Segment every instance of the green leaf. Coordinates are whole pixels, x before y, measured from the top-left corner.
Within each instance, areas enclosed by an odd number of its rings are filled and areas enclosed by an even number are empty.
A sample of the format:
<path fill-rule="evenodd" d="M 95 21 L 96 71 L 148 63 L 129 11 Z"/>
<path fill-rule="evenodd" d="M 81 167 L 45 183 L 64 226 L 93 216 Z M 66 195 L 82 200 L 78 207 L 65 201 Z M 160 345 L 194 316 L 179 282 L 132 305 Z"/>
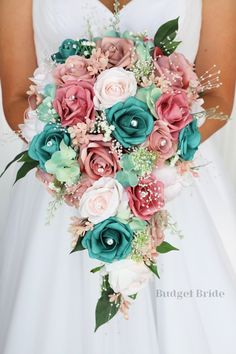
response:
<path fill-rule="evenodd" d="M 21 179 L 27 175 L 30 171 L 38 166 L 38 161 L 32 160 L 32 162 L 25 162 L 20 168 L 17 173 L 17 174 L 14 184 Z"/>
<path fill-rule="evenodd" d="M 79 238 L 76 245 L 72 251 L 69 253 L 71 254 L 78 251 L 82 251 L 85 250 L 85 249 L 82 244 L 82 237 L 79 237 Z"/>
<path fill-rule="evenodd" d="M 170 21 L 169 21 L 163 25 L 158 29 L 154 38 L 154 42 L 155 46 L 158 46 L 162 50 L 165 55 L 169 55 L 175 51 L 177 47 L 181 42 L 177 41 L 174 41 L 175 38 L 177 34 L 179 17 L 175 19 Z"/>
<path fill-rule="evenodd" d="M 102 295 L 99 299 L 96 306 L 96 322 L 95 333 L 99 327 L 106 323 L 110 320 L 116 315 L 118 311 L 120 306 L 120 302 L 116 303 L 114 302 L 110 302 L 109 293 L 107 292 L 103 294 Z M 114 292 L 112 291 L 111 295 Z"/>
<path fill-rule="evenodd" d="M 111 302 L 110 303 L 110 299 L 109 295 L 115 294 L 109 283 L 109 275 L 104 275 L 103 278 L 101 290 L 101 296 L 98 301 L 96 306 L 95 317 L 96 321 L 95 332 L 101 326 L 110 320 L 115 316 L 119 309 L 120 305 L 120 297 L 118 297 L 117 303 Z"/>
<path fill-rule="evenodd" d="M 17 161 L 26 153 L 28 152 L 26 151 L 24 151 L 19 154 L 9 163 L 7 165 L 3 172 L 0 174 L 0 178 L 2 177 L 7 170 L 13 163 Z"/>
<path fill-rule="evenodd" d="M 19 162 L 25 162 L 30 163 L 36 160 L 33 160 L 29 155 L 27 150 L 23 155 L 18 161 Z"/>
<path fill-rule="evenodd" d="M 138 294 L 136 293 L 137 294 L 129 295 L 129 297 L 134 300 L 136 299 Z"/>
<path fill-rule="evenodd" d="M 104 264 L 102 265 L 97 267 L 90 270 L 91 273 L 95 273 L 100 271 L 104 266 Z"/>
<path fill-rule="evenodd" d="M 167 253 L 174 250 L 178 251 L 179 249 L 176 248 L 167 242 L 163 241 L 156 249 L 158 253 Z"/>
<path fill-rule="evenodd" d="M 173 38 L 174 39 L 177 33 L 178 29 L 178 25 L 179 17 L 176 17 L 178 18 L 169 21 L 162 25 L 157 31 L 154 38 L 154 42 L 155 46 L 161 47 L 163 41 L 164 43 L 167 39 L 168 36 L 172 42 Z"/>
<path fill-rule="evenodd" d="M 166 46 L 165 51 L 168 52 L 168 55 L 172 54 L 176 49 L 181 42 L 182 41 L 172 41 L 174 42 L 167 43 Z"/>
<path fill-rule="evenodd" d="M 145 264 L 160 280 L 160 277 L 158 273 L 157 265 L 155 263 L 151 263 L 150 265 L 146 263 Z"/>

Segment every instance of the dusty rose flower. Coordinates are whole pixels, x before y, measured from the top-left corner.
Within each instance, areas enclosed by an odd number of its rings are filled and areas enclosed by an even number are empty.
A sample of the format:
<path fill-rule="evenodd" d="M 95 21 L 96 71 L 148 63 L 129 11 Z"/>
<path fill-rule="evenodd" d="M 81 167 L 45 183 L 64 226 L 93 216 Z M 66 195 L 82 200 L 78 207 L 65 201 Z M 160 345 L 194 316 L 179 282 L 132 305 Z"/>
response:
<path fill-rule="evenodd" d="M 187 96 L 185 92 L 179 93 L 166 93 L 161 96 L 157 101 L 155 106 L 157 115 L 158 115 L 159 119 L 167 123 L 170 133 L 174 141 L 177 141 L 179 133 L 183 128 L 193 120 L 192 115 L 191 117 Z"/>
<path fill-rule="evenodd" d="M 171 86 L 178 88 L 187 89 L 192 82 L 194 84 L 199 83 L 197 75 L 194 71 L 193 66 L 182 54 L 178 53 L 174 53 L 169 56 L 155 56 L 154 61 L 156 71 L 155 71 L 158 76 L 164 76 L 169 82 Z"/>
<path fill-rule="evenodd" d="M 58 85 L 62 85 L 68 81 L 69 80 L 80 80 L 87 81 L 91 83 L 94 83 L 95 79 L 91 72 L 88 70 L 89 62 L 86 58 L 75 55 L 74 56 L 70 56 L 65 62 L 64 64 L 59 64 L 54 71 L 54 77 Z"/>
<path fill-rule="evenodd" d="M 168 127 L 163 121 L 157 120 L 154 124 L 154 128 L 148 139 L 149 141 L 149 149 L 154 151 L 158 153 L 158 162 L 162 161 L 163 162 L 173 156 L 177 149 L 177 147 L 175 143 L 174 143 Z"/>
<path fill-rule="evenodd" d="M 94 96 L 94 92 L 93 87 L 89 82 L 83 81 L 69 81 L 66 83 L 56 91 L 56 96 L 53 103 L 54 107 L 61 119 L 62 126 L 70 126 L 75 125 L 78 123 L 86 122 L 86 118 L 87 119 L 95 120 L 95 113 L 93 101 Z"/>
<path fill-rule="evenodd" d="M 144 220 L 150 220 L 153 215 L 158 211 L 162 209 L 164 205 L 164 187 L 163 183 L 159 181 L 153 176 L 149 174 L 149 176 L 140 180 L 139 184 L 135 187 L 128 187 L 127 190 L 129 198 L 129 204 L 132 211 L 134 215 Z"/>
<path fill-rule="evenodd" d="M 91 56 L 88 60 L 88 68 L 87 68 L 91 76 L 92 75 L 96 75 L 108 68 L 108 52 L 103 54 L 101 48 L 97 48 L 99 49 L 94 49 Z"/>
<path fill-rule="evenodd" d="M 74 207 L 78 208 L 80 203 L 81 198 L 85 192 L 92 184 L 90 179 L 86 176 L 82 176 L 77 184 L 70 186 L 67 187 L 65 192 L 64 199 L 66 203 L 70 206 L 74 206 Z"/>
<path fill-rule="evenodd" d="M 80 153 L 80 158 L 81 170 L 85 172 L 91 180 L 97 180 L 101 177 L 107 177 L 114 176 L 115 174 L 120 168 L 118 161 L 118 158 L 116 154 L 112 149 L 112 146 L 110 142 L 106 142 L 102 141 L 102 135 L 90 135 L 90 140 L 89 144 L 81 146 Z"/>
<path fill-rule="evenodd" d="M 101 49 L 103 53 L 107 53 L 108 51 L 109 67 L 117 66 L 115 67 L 118 67 L 129 68 L 131 65 L 133 52 L 134 48 L 134 44 L 133 41 L 126 39 L 122 38 L 106 37 L 105 38 L 97 40 L 96 44 L 97 48 L 101 48 Z"/>

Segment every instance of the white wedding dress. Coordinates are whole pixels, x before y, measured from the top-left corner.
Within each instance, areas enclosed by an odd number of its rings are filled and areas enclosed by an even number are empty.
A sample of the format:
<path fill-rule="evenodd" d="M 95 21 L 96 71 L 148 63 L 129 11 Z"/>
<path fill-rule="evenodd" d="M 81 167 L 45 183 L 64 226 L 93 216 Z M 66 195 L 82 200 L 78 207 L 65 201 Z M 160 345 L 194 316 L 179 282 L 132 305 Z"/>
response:
<path fill-rule="evenodd" d="M 222 244 L 220 236 L 225 232 L 225 237 L 229 237 L 229 233 L 236 237 L 236 226 L 233 219 L 229 217 L 231 206 L 225 202 L 227 210 L 223 209 L 224 193 L 218 191 L 219 179 L 206 168 L 197 182 L 168 206 L 184 235 L 184 239 L 180 240 L 177 236 L 167 236 L 180 250 L 159 257 L 159 264 L 161 279 L 153 280 L 140 294 L 131 308 L 129 321 L 124 320 L 120 314 L 94 334 L 94 311 L 99 292 L 99 276 L 88 271 L 97 263 L 89 258 L 86 252 L 70 254 L 70 239 L 67 229 L 73 210 L 66 206 L 60 207 L 50 227 L 45 225 L 46 210 L 50 197 L 32 173 L 13 188 L 11 207 L 5 229 L 0 240 L 0 354 L 191 354 L 234 354 L 236 350 L 235 342 L 236 328 L 236 288 L 234 275 Z M 112 14 L 99 0 L 33 0 L 33 23 L 38 61 L 55 52 L 64 38 L 75 38 L 86 37 L 88 18 L 95 36 L 110 22 Z M 201 0 L 132 0 L 121 12 L 121 30 L 141 31 L 146 30 L 153 36 L 157 28 L 166 21 L 180 16 L 180 29 L 178 37 L 183 41 L 179 49 L 193 62 L 197 52 L 201 25 Z M 192 291 L 194 296 L 180 299 L 175 296 L 174 291 Z M 200 291 L 218 291 L 218 297 L 213 297 L 208 293 L 206 297 L 198 297 Z M 160 290 L 164 291 L 166 296 L 160 296 Z M 219 291 L 225 294 L 220 298 Z M 172 291 L 168 297 L 166 291 Z M 225 228 L 226 223 L 230 229 Z"/>

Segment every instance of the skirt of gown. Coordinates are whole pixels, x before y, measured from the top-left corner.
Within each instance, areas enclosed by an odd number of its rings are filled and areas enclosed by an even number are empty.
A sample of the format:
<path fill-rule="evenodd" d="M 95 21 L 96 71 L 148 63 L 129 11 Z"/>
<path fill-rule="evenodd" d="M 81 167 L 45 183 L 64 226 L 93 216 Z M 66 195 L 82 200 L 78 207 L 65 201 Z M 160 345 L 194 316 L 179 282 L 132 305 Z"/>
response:
<path fill-rule="evenodd" d="M 5 228 L 0 240 L 0 354 L 7 354 L 166 354 L 235 354 L 236 312 L 236 292 L 235 277 L 221 238 L 228 238 L 228 243 L 236 235 L 235 214 L 231 203 L 234 199 L 221 170 L 213 164 L 203 170 L 200 179 L 187 189 L 175 200 L 169 204 L 169 210 L 184 235 L 183 239 L 170 234 L 166 237 L 181 250 L 160 256 L 158 261 L 161 279 L 153 279 L 146 288 L 141 291 L 130 310 L 130 317 L 128 321 L 118 315 L 109 323 L 94 333 L 94 311 L 99 292 L 99 276 L 88 271 L 98 263 L 88 258 L 87 252 L 70 254 L 70 237 L 67 229 L 73 210 L 66 206 L 60 207 L 50 226 L 45 225 L 46 208 L 51 198 L 31 173 L 12 190 L 12 201 Z"/>

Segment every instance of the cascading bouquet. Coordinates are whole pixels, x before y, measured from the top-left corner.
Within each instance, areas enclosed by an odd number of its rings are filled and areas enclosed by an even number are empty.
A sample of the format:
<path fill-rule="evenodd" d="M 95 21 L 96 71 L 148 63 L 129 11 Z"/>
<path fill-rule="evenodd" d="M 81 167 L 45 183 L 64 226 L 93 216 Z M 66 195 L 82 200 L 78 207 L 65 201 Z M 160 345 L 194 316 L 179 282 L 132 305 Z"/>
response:
<path fill-rule="evenodd" d="M 210 86 L 207 73 L 198 79 L 192 64 L 181 54 L 174 51 L 180 42 L 175 41 L 178 28 L 178 18 L 161 26 L 152 40 L 145 34 L 111 31 L 101 38 L 72 40 L 68 39 L 63 42 L 58 52 L 39 66 L 35 72 L 29 92 L 29 107 L 26 112 L 24 124 L 20 126 L 22 136 L 28 143 L 27 151 L 22 152 L 8 165 L 6 169 L 15 161 L 22 163 L 17 175 L 16 181 L 22 178 L 31 170 L 36 168 L 36 175 L 54 197 L 53 210 L 56 203 L 66 203 L 77 209 L 69 229 L 72 235 L 72 252 L 87 250 L 89 257 L 97 259 L 100 263 L 92 272 L 100 271 L 102 279 L 101 295 L 96 308 L 96 329 L 109 320 L 120 310 L 127 318 L 129 305 L 135 298 L 138 292 L 148 281 L 153 273 L 158 277 L 157 260 L 158 254 L 178 249 L 164 240 L 164 233 L 169 224 L 169 213 L 164 209 L 166 203 L 177 195 L 185 184 L 186 176 L 197 174 L 192 161 L 201 141 L 199 126 L 205 122 L 206 113 L 202 107 L 203 101 L 201 93 Z M 217 77 L 215 86 L 219 85 Z"/>

